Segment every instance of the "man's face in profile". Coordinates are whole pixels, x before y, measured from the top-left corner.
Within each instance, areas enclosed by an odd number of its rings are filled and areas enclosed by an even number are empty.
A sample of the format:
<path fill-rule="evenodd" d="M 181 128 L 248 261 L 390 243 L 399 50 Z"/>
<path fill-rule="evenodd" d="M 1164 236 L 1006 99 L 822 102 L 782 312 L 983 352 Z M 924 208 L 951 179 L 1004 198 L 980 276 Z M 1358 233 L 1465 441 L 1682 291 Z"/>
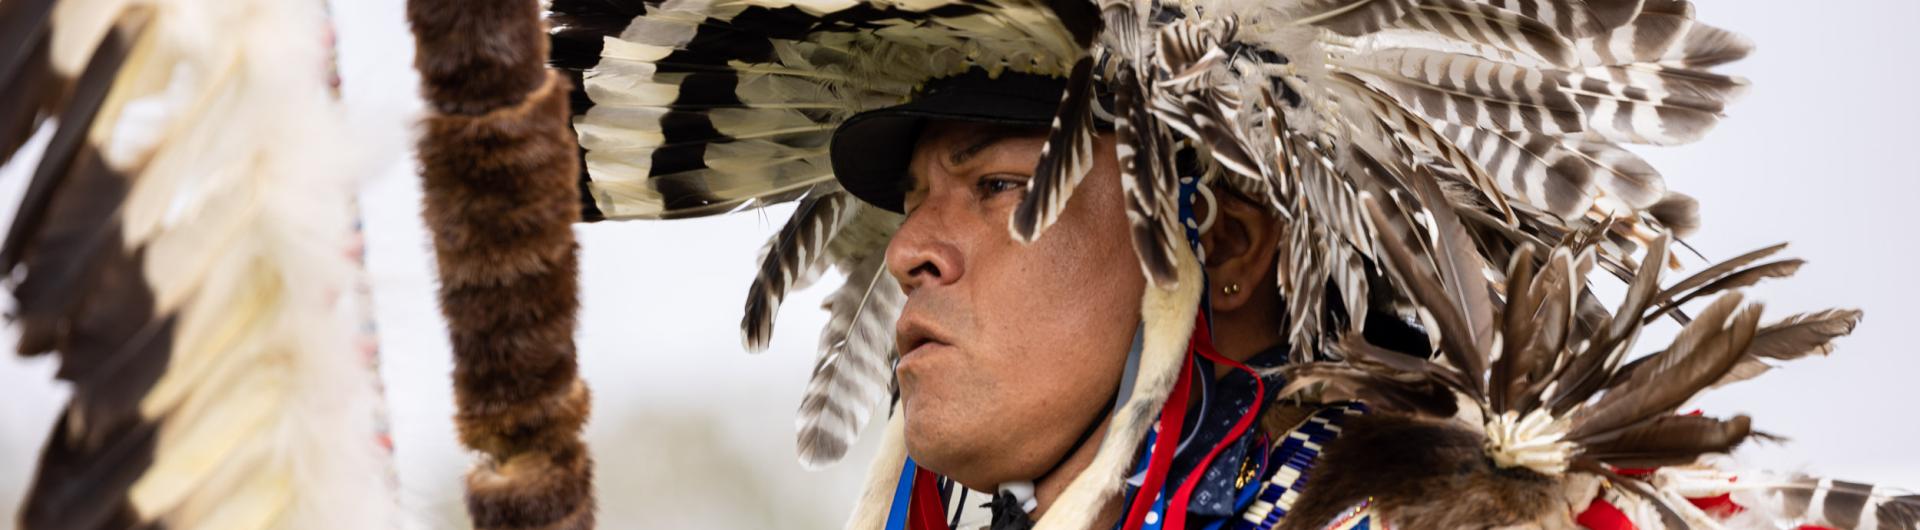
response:
<path fill-rule="evenodd" d="M 909 296 L 896 330 L 901 358 L 898 369 L 908 451 L 921 464 L 975 489 L 988 490 L 1003 482 L 1035 479 L 1065 457 L 1081 434 L 1099 420 L 1117 389 L 1145 285 L 1131 246 L 1110 133 L 1096 140 L 1094 167 L 1056 224 L 1031 245 L 1013 240 L 1008 217 L 1021 200 L 1045 142 L 1045 130 L 937 121 L 928 123 L 912 155 L 909 172 L 914 184 L 906 199 L 907 218 L 887 249 L 888 266 Z"/>

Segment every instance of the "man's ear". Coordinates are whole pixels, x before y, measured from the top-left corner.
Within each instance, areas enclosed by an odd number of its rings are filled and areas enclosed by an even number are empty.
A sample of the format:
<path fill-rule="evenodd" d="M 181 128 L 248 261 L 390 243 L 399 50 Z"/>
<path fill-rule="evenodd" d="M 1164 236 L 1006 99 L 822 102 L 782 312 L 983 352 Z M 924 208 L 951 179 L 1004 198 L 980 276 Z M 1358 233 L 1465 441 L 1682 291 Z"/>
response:
<path fill-rule="evenodd" d="M 1218 209 L 1213 226 L 1200 238 L 1205 249 L 1213 309 L 1220 311 L 1230 311 L 1245 305 L 1259 289 L 1272 290 L 1281 231 L 1280 220 L 1267 210 L 1231 192 L 1219 190 L 1211 206 Z"/>

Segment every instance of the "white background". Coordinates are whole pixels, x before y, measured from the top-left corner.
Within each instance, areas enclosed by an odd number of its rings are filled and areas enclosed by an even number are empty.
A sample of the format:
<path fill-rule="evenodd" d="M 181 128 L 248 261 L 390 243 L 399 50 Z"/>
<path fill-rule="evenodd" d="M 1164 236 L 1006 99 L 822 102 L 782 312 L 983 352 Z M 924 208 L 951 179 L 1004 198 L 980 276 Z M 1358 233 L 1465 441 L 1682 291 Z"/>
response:
<path fill-rule="evenodd" d="M 1807 469 L 1835 477 L 1920 487 L 1920 414 L 1920 357 L 1905 337 L 1920 322 L 1917 220 L 1920 174 L 1914 165 L 1920 111 L 1915 108 L 1918 3 L 1908 0 L 1825 2 L 1698 0 L 1701 20 L 1744 33 L 1761 45 L 1755 56 L 1728 69 L 1753 79 L 1755 89 L 1707 140 L 1681 149 L 1638 150 L 1664 172 L 1671 186 L 1701 199 L 1705 228 L 1689 242 L 1709 257 L 1722 258 L 1775 242 L 1793 241 L 1788 253 L 1811 260 L 1797 278 L 1749 292 L 1768 303 L 1771 316 L 1841 305 L 1866 309 L 1865 322 L 1834 354 L 1716 392 L 1698 405 L 1713 414 L 1753 413 L 1756 427 L 1792 438 L 1787 446 L 1743 449 L 1739 458 L 1777 470 Z M 596 458 L 602 528 L 750 527 L 837 528 L 851 502 L 876 436 L 867 436 L 845 462 L 822 472 L 801 471 L 793 458 L 792 415 L 810 366 L 823 313 L 815 309 L 833 280 L 788 299 L 770 352 L 750 356 L 741 350 L 737 325 L 756 250 L 790 210 L 779 206 L 764 212 L 688 221 L 611 223 L 581 226 L 583 311 L 578 337 L 582 373 L 594 391 L 596 410 L 586 433 Z M 458 485 L 472 457 L 456 443 L 451 423 L 450 354 L 434 296 L 432 258 L 417 216 L 419 197 L 408 146 L 419 107 L 402 0 L 335 0 L 341 67 L 349 109 L 362 134 L 383 147 L 363 188 L 368 254 L 405 507 L 423 528 L 465 528 Z M 0 529 L 9 529 L 44 435 L 67 390 L 52 381 L 54 360 L 0 356 Z M 0 186 L 16 197 L 28 170 L 18 164 L 0 171 Z"/>

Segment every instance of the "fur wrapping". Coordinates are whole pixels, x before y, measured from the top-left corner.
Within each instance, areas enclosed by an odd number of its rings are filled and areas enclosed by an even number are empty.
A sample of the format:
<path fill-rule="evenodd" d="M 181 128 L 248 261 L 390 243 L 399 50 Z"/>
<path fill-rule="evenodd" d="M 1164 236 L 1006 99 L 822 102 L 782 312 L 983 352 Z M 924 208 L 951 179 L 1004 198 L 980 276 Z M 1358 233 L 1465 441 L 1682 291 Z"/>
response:
<path fill-rule="evenodd" d="M 533 0 L 483 0 L 479 1 L 411 0 L 408 4 L 408 14 L 416 41 L 415 65 L 422 77 L 423 97 L 431 108 L 443 113 L 477 115 L 517 104 L 544 84 L 548 44 L 539 1 Z"/>
<path fill-rule="evenodd" d="M 414 1 L 410 5 L 427 99 L 439 113 L 428 118 L 419 148 L 425 191 L 425 217 L 432 230 L 441 281 L 440 295 L 456 356 L 454 379 L 461 440 L 485 456 L 468 478 L 468 510 L 477 529 L 539 528 L 582 529 L 593 527 L 592 462 L 579 434 L 590 410 L 589 392 L 578 378 L 573 339 L 578 307 L 577 249 L 570 226 L 578 219 L 577 152 L 568 124 L 568 82 L 544 69 L 545 41 L 535 1 L 461 2 Z"/>

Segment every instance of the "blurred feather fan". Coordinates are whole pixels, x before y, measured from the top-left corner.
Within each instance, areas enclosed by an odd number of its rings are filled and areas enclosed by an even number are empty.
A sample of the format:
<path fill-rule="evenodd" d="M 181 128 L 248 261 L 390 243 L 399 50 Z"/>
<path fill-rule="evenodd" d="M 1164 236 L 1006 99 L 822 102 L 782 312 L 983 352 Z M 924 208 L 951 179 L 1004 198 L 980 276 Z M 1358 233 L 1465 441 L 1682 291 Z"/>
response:
<path fill-rule="evenodd" d="M 46 122 L 52 133 L 7 236 L 0 262 L 11 272 L 21 354 L 59 353 L 59 377 L 73 384 L 72 398 L 52 431 L 22 513 L 22 528 L 384 528 L 399 524 L 385 451 L 378 442 L 378 388 L 364 344 L 356 343 L 362 320 L 342 297 L 352 292 L 359 273 L 351 256 L 356 147 L 343 122 L 328 79 L 328 37 L 322 2 L 140 0 L 26 1 L 0 2 L 0 154 L 17 161 L 25 140 Z"/>

